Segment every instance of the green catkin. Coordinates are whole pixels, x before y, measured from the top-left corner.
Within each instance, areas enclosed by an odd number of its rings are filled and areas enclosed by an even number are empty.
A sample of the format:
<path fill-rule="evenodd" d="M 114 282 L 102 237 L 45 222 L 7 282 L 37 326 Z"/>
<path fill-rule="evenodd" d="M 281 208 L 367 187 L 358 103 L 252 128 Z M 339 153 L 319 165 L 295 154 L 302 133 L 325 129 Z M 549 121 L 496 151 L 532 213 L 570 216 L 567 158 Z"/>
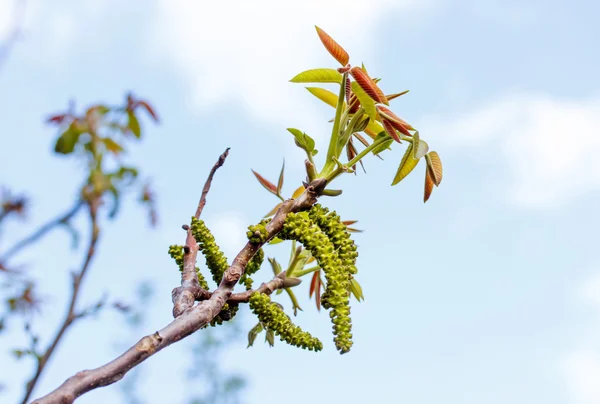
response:
<path fill-rule="evenodd" d="M 199 244 L 199 248 L 205 257 L 207 266 L 211 272 L 213 279 L 217 285 L 220 283 L 224 273 L 228 268 L 228 263 L 226 258 L 216 243 L 212 234 L 203 221 L 192 216 L 191 229 L 192 233 L 195 239 Z"/>
<path fill-rule="evenodd" d="M 270 221 L 272 219 L 262 219 L 258 224 L 254 225 L 250 225 L 246 234 L 248 238 L 251 243 L 265 243 L 267 240 L 268 234 L 266 226 Z"/>
<path fill-rule="evenodd" d="M 183 246 L 179 245 L 170 245 L 169 248 L 169 254 L 176 262 L 179 268 L 180 272 L 183 271 L 183 261 L 184 255 Z M 208 291 L 208 284 L 206 280 L 201 272 L 199 267 L 195 267 L 199 284 L 200 287 Z"/>
<path fill-rule="evenodd" d="M 251 276 L 257 272 L 260 268 L 264 260 L 264 253 L 263 249 L 259 249 L 248 264 L 245 269 L 244 274 L 240 278 L 239 283 L 244 284 L 247 290 L 252 289 L 253 279 L 252 281 Z"/>
<path fill-rule="evenodd" d="M 311 335 L 292 323 L 290 319 L 280 307 L 276 304 L 271 302 L 269 296 L 256 292 L 251 295 L 249 302 L 250 309 L 267 328 L 274 331 L 281 339 L 291 345 L 314 351 L 320 351 L 323 347 L 321 341 Z"/>
<path fill-rule="evenodd" d="M 292 213 L 287 216 L 282 232 L 278 236 L 284 239 L 296 240 L 305 246 L 316 259 L 323 270 L 327 281 L 326 290 L 322 297 L 323 308 L 331 309 L 330 315 L 333 325 L 334 341 L 338 350 L 342 353 L 348 352 L 352 345 L 352 340 L 348 286 L 349 276 L 348 270 L 335 246 L 328 235 L 311 219 L 308 212 Z M 337 232 L 334 237 L 341 240 Z M 344 261 L 348 260 L 347 256 Z"/>
<path fill-rule="evenodd" d="M 221 310 L 218 315 L 214 317 L 209 324 L 210 326 L 214 327 L 222 324 L 226 321 L 230 321 L 237 313 L 240 305 L 234 304 L 230 304 L 226 303 Z"/>

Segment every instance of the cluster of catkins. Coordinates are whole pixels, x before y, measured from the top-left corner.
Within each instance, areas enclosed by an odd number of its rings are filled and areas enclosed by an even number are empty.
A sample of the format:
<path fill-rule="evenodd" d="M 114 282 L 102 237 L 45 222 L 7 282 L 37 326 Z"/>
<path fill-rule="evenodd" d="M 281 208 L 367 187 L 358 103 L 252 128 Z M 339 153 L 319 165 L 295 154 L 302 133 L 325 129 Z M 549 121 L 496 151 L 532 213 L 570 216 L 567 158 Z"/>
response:
<path fill-rule="evenodd" d="M 314 351 L 320 351 L 323 347 L 322 342 L 292 323 L 290 319 L 280 307 L 275 303 L 271 302 L 270 297 L 262 293 L 254 292 L 251 296 L 249 302 L 250 308 L 254 314 L 258 317 L 259 321 L 264 324 L 284 341 L 291 345 Z"/>
<path fill-rule="evenodd" d="M 224 273 L 228 268 L 228 261 L 216 243 L 214 237 L 203 221 L 192 216 L 191 227 L 192 235 L 198 243 L 199 248 L 206 260 L 206 264 L 212 275 L 214 281 L 217 285 L 220 283 Z"/>
<path fill-rule="evenodd" d="M 180 245 L 170 245 L 169 248 L 169 255 L 174 259 L 178 266 L 180 271 L 183 271 L 184 251 L 184 247 Z M 202 289 L 208 290 L 208 284 L 206 280 L 201 272 L 199 267 L 195 267 L 199 284 Z"/>
<path fill-rule="evenodd" d="M 316 203 L 308 212 L 292 213 L 288 215 L 284 224 L 283 230 L 277 237 L 299 241 L 313 255 L 323 270 L 327 281 L 326 289 L 321 298 L 323 307 L 331 310 L 330 314 L 333 324 L 334 341 L 338 350 L 342 353 L 348 352 L 352 345 L 352 341 L 349 298 L 350 298 L 349 287 L 352 276 L 356 271 L 355 263 L 357 255 L 356 246 L 350 237 L 346 227 L 335 212 L 331 213 L 325 208 Z"/>

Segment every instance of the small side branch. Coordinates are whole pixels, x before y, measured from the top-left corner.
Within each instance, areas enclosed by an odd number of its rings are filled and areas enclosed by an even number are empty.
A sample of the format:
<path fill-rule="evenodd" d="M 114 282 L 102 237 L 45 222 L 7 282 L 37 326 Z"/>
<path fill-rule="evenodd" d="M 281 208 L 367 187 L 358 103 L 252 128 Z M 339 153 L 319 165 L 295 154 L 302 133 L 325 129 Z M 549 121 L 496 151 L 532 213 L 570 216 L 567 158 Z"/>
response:
<path fill-rule="evenodd" d="M 184 259 L 183 268 L 181 276 L 181 285 L 172 291 L 173 313 L 173 317 L 178 317 L 185 311 L 192 307 L 198 295 L 202 295 L 206 291 L 200 287 L 196 272 L 196 263 L 198 251 L 198 244 L 192 234 L 191 230 L 188 226 L 186 229 L 186 240 L 184 250 Z M 199 219 L 206 203 L 206 198 L 211 186 L 213 178 L 216 172 L 224 163 L 229 153 L 228 147 L 215 164 L 211 170 L 205 184 L 194 216 Z"/>

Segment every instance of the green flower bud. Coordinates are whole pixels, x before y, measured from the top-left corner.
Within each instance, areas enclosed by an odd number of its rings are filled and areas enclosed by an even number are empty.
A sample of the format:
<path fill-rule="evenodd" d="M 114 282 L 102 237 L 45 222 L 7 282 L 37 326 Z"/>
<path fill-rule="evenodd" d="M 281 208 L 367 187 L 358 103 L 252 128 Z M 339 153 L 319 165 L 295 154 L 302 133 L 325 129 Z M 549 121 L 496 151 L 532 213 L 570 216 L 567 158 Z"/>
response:
<path fill-rule="evenodd" d="M 199 244 L 199 248 L 205 257 L 207 266 L 211 272 L 214 281 L 218 284 L 220 283 L 224 273 L 229 268 L 228 261 L 216 243 L 212 234 L 203 221 L 192 217 L 191 231 L 194 237 Z"/>

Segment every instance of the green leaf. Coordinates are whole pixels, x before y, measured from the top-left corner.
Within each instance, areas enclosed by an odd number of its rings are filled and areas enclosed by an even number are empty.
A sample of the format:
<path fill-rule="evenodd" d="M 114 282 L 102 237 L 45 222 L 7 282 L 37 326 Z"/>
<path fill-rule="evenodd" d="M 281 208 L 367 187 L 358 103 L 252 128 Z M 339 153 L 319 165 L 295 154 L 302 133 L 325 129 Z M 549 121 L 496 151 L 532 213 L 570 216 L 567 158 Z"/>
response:
<path fill-rule="evenodd" d="M 383 142 L 378 146 L 376 147 L 371 152 L 376 155 L 388 149 L 393 142 L 393 140 L 385 130 L 382 130 L 384 131 L 379 132 L 374 141 L 376 141 L 383 137 L 387 138 L 389 139 Z"/>
<path fill-rule="evenodd" d="M 337 104 L 338 96 L 332 92 L 328 90 L 322 88 L 316 87 L 306 87 L 307 90 L 312 94 L 327 104 L 336 109 Z"/>
<path fill-rule="evenodd" d="M 78 129 L 74 121 L 69 127 L 57 140 L 55 147 L 55 152 L 63 154 L 69 154 L 73 152 L 76 145 L 82 132 Z"/>
<path fill-rule="evenodd" d="M 269 241 L 268 244 L 273 245 L 278 244 L 284 241 L 285 240 L 275 237 Z"/>
<path fill-rule="evenodd" d="M 297 83 L 335 83 L 342 84 L 342 74 L 335 69 L 323 68 L 317 69 L 311 69 L 298 74 L 289 81 Z"/>
<path fill-rule="evenodd" d="M 284 176 L 285 160 L 282 165 L 282 168 L 278 179 L 277 190 L 277 195 L 280 195 L 281 193 L 282 188 L 284 180 Z"/>
<path fill-rule="evenodd" d="M 356 95 L 362 107 L 369 118 L 374 121 L 377 119 L 377 112 L 375 106 L 375 102 L 360 86 L 355 80 L 351 84 L 352 90 Z"/>
<path fill-rule="evenodd" d="M 310 136 L 303 132 L 297 129 L 293 128 L 286 128 L 295 138 L 295 142 L 297 146 L 305 150 L 309 154 L 314 155 L 318 152 L 315 149 L 315 141 Z"/>
<path fill-rule="evenodd" d="M 282 270 L 281 266 L 277 261 L 275 258 L 268 258 L 268 260 L 270 263 L 272 267 L 274 275 L 277 275 L 282 272 Z"/>
<path fill-rule="evenodd" d="M 258 334 L 261 333 L 264 329 L 263 325 L 260 322 L 252 328 L 248 333 L 248 344 L 247 348 L 251 347 L 253 345 Z"/>
<path fill-rule="evenodd" d="M 128 124 L 127 126 L 129 130 L 133 133 L 136 138 L 140 138 L 141 136 L 141 130 L 139 122 L 133 111 L 128 111 Z"/>
<path fill-rule="evenodd" d="M 425 141 L 421 140 L 420 139 L 418 131 L 414 133 L 413 138 L 413 158 L 418 160 L 422 157 L 427 153 L 429 149 L 428 145 Z"/>
<path fill-rule="evenodd" d="M 415 168 L 419 161 L 420 160 L 413 157 L 413 145 L 409 144 L 405 153 L 398 168 L 396 175 L 393 180 L 392 186 L 397 184 L 409 174 Z"/>
<path fill-rule="evenodd" d="M 351 292 L 359 302 L 362 300 L 364 301 L 364 297 L 362 289 L 359 283 L 353 278 L 352 278 L 350 283 L 349 288 Z"/>
<path fill-rule="evenodd" d="M 294 316 L 296 316 L 298 310 L 303 311 L 301 307 L 300 307 L 297 299 L 293 291 L 289 288 L 285 288 L 284 290 L 286 291 L 290 298 L 292 302 L 294 314 Z"/>
<path fill-rule="evenodd" d="M 265 341 L 272 347 L 274 346 L 275 340 L 274 331 L 270 329 L 267 329 Z"/>

